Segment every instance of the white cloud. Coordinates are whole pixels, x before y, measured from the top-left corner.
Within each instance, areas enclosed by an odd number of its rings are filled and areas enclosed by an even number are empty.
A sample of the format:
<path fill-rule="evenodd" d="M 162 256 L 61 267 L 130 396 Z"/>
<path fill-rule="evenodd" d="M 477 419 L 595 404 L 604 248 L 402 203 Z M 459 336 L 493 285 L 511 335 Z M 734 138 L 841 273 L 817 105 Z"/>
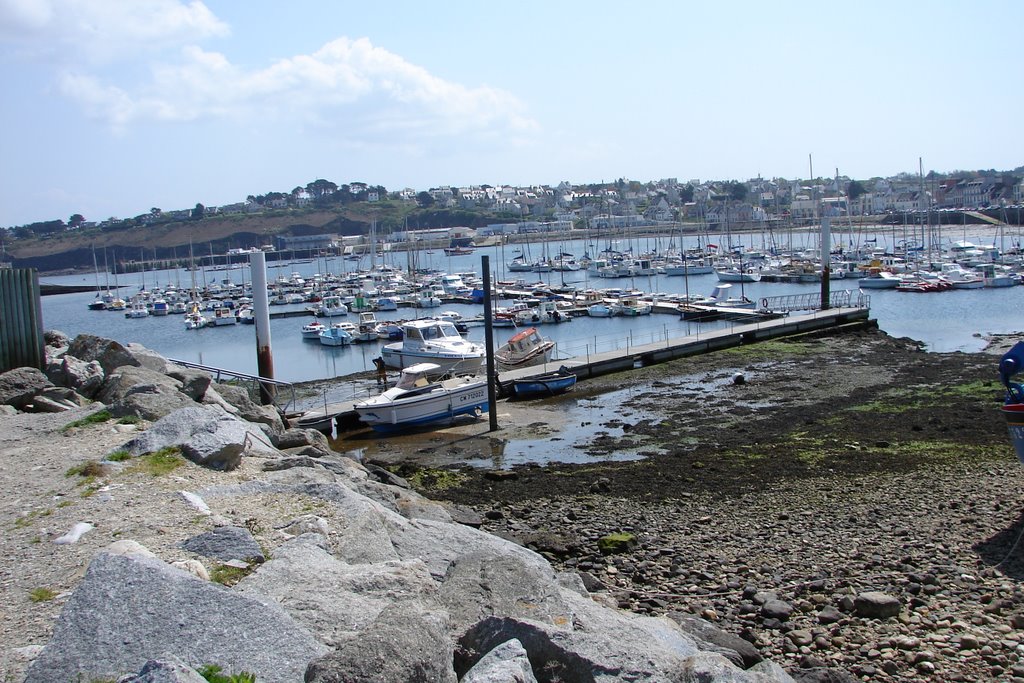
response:
<path fill-rule="evenodd" d="M 360 135 L 389 136 L 404 132 L 435 136 L 488 131 L 501 135 L 528 134 L 537 125 L 523 114 L 523 105 L 511 93 L 485 86 L 471 88 L 439 78 L 365 39 L 338 38 L 311 54 L 279 60 L 264 69 L 248 70 L 235 66 L 222 54 L 191 46 L 182 49 L 180 61 L 152 66 L 150 81 L 131 90 L 108 84 L 87 73 L 67 73 L 60 79 L 61 92 L 83 105 L 88 113 L 118 127 L 153 121 L 175 122 L 225 118 L 241 121 L 278 121 Z"/>
<path fill-rule="evenodd" d="M 229 27 L 214 15 L 202 1 L 158 0 L 0 0 L 0 42 L 16 49 L 23 55 L 57 62 L 102 63 L 144 52 L 149 52 L 214 36 L 223 36 L 229 33 Z"/>

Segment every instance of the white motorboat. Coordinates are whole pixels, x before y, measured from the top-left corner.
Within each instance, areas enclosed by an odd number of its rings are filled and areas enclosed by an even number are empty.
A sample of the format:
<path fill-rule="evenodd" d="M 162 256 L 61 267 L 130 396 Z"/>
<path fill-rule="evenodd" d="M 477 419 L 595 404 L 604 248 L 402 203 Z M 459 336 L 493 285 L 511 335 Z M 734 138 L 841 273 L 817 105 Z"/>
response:
<path fill-rule="evenodd" d="M 348 315 L 349 309 L 343 302 L 341 296 L 332 295 L 324 296 L 315 308 L 315 315 L 322 317 L 330 317 Z"/>
<path fill-rule="evenodd" d="M 900 283 L 900 278 L 896 274 L 883 270 L 873 269 L 870 273 L 864 277 L 858 278 L 858 286 L 862 289 L 891 289 L 897 287 Z"/>
<path fill-rule="evenodd" d="M 541 336 L 535 327 L 529 327 L 515 334 L 502 346 L 496 351 L 494 356 L 497 363 L 504 369 L 524 367 L 549 361 L 555 346 L 554 342 Z"/>
<path fill-rule="evenodd" d="M 328 327 L 318 320 L 314 319 L 314 320 L 302 326 L 301 331 L 302 337 L 305 339 L 310 339 L 315 340 L 319 339 L 320 334 Z"/>
<path fill-rule="evenodd" d="M 353 343 L 354 339 L 351 333 L 344 324 L 334 324 L 321 331 L 318 338 L 321 344 L 327 346 L 345 346 Z"/>
<path fill-rule="evenodd" d="M 131 305 L 125 311 L 125 318 L 144 318 L 149 316 L 149 311 L 144 301 L 137 299 L 133 299 Z"/>
<path fill-rule="evenodd" d="M 471 373 L 477 371 L 484 362 L 486 351 L 482 345 L 464 340 L 453 322 L 433 319 L 410 320 L 402 324 L 402 340 L 384 345 L 381 355 L 386 366 L 395 369 L 401 369 L 419 363 L 432 363 L 438 367 L 437 374 L 440 375 L 454 371 Z"/>
<path fill-rule="evenodd" d="M 219 306 L 214 308 L 214 316 L 212 322 L 212 326 L 222 326 L 233 325 L 237 323 L 237 320 L 232 309 L 225 306 Z"/>
<path fill-rule="evenodd" d="M 450 421 L 458 415 L 469 414 L 477 415 L 488 410 L 487 379 L 464 376 L 433 382 L 428 379 L 441 373 L 441 367 L 434 363 L 417 363 L 403 369 L 398 384 L 377 396 L 353 405 L 360 420 L 375 430 L 384 432 L 395 431 L 442 421 Z"/>
<path fill-rule="evenodd" d="M 651 304 L 641 300 L 636 297 L 624 297 L 612 305 L 612 315 L 620 315 L 628 317 L 651 314 L 653 308 Z"/>

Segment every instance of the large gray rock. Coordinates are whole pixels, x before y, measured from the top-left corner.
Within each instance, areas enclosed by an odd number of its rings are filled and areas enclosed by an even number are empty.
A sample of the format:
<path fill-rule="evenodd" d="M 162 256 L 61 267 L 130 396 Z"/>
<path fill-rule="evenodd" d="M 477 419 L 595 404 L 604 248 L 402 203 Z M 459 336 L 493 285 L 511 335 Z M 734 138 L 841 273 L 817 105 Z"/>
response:
<path fill-rule="evenodd" d="M 306 672 L 305 683 L 348 683 L 356 681 L 370 683 L 391 683 L 395 681 L 453 683 L 457 680 L 453 667 L 453 645 L 447 636 L 443 615 L 424 611 L 411 604 L 399 604 L 387 607 L 374 622 L 360 637 L 349 641 L 336 650 L 311 663 Z"/>
<path fill-rule="evenodd" d="M 148 661 L 138 675 L 119 681 L 119 683 L 206 683 L 206 679 L 196 671 L 173 656 L 167 656 L 163 658 Z"/>
<path fill-rule="evenodd" d="M 331 452 L 331 448 L 327 437 L 322 433 L 313 429 L 290 428 L 272 436 L 276 447 L 282 450 L 307 446 L 315 446 L 326 452 Z"/>
<path fill-rule="evenodd" d="M 168 364 L 168 368 L 166 374 L 170 377 L 177 380 L 181 383 L 181 392 L 188 396 L 195 401 L 201 402 L 212 382 L 212 377 L 207 373 L 201 370 L 176 365 L 172 364 Z"/>
<path fill-rule="evenodd" d="M 57 330 L 44 330 L 44 342 L 47 347 L 55 349 L 66 349 L 70 343 L 70 339 L 64 332 Z"/>
<path fill-rule="evenodd" d="M 67 354 L 86 362 L 93 361 L 98 361 L 106 374 L 110 374 L 118 368 L 126 365 L 137 366 L 141 363 L 119 342 L 89 334 L 79 334 L 68 346 Z"/>
<path fill-rule="evenodd" d="M 136 456 L 171 447 L 179 448 L 184 456 L 198 464 L 215 469 L 228 470 L 236 468 L 244 454 L 280 455 L 259 428 L 227 414 L 215 407 L 193 404 L 189 407 L 182 408 L 158 420 L 124 447 L 131 455 Z"/>
<path fill-rule="evenodd" d="M 458 631 L 466 630 L 483 618 L 495 615 L 506 617 L 526 618 L 551 624 L 566 624 L 574 618 L 574 601 L 556 582 L 555 573 L 549 565 L 523 561 L 523 557 L 483 551 L 467 554 L 454 560 L 442 582 L 439 592 L 439 599 L 452 616 L 453 626 Z"/>
<path fill-rule="evenodd" d="M 902 605 L 897 597 L 878 591 L 867 591 L 857 595 L 854 602 L 855 612 L 858 617 L 885 619 L 899 615 Z"/>
<path fill-rule="evenodd" d="M 0 374 L 0 403 L 12 406 L 20 410 L 31 403 L 34 397 L 53 385 L 43 372 L 35 368 L 27 367 L 19 367 Z"/>
<path fill-rule="evenodd" d="M 536 683 L 538 679 L 534 675 L 526 650 L 518 640 L 513 639 L 503 643 L 489 652 L 460 679 L 460 683 Z"/>
<path fill-rule="evenodd" d="M 751 643 L 736 635 L 722 630 L 705 620 L 680 612 L 672 612 L 667 615 L 687 633 L 697 641 L 702 650 L 708 650 L 715 651 L 725 656 L 736 665 L 746 669 L 764 660 L 760 653 Z"/>
<path fill-rule="evenodd" d="M 240 386 L 221 383 L 215 383 L 208 388 L 202 402 L 217 404 L 226 410 L 249 422 L 265 424 L 274 433 L 279 433 L 285 430 L 285 424 L 281 415 L 274 406 L 262 406 L 257 404 L 251 399 L 248 391 Z"/>
<path fill-rule="evenodd" d="M 101 388 L 106 376 L 99 361 L 84 361 L 69 355 L 48 361 L 46 373 L 48 377 L 54 384 L 72 389 L 90 399 L 94 398 Z"/>
<path fill-rule="evenodd" d="M 262 549 L 249 531 L 240 527 L 226 526 L 216 528 L 208 532 L 189 538 L 181 544 L 182 548 L 201 556 L 222 561 L 236 560 L 261 563 L 266 559 Z"/>
<path fill-rule="evenodd" d="M 86 574 L 64 607 L 55 626 L 52 638 L 30 667 L 25 683 L 50 683 L 57 681 L 112 679 L 141 669 L 150 658 L 171 654 L 185 662 L 217 663 L 226 671 L 254 673 L 260 683 L 293 683 L 300 680 L 307 665 L 327 650 L 278 606 L 253 600 L 151 558 L 101 553 L 92 560 Z"/>
<path fill-rule="evenodd" d="M 437 586 L 430 576 L 422 560 L 392 561 L 375 564 L 351 565 L 337 560 L 325 549 L 326 539 L 318 534 L 309 533 L 295 538 L 275 548 L 272 559 L 237 584 L 235 590 L 241 594 L 280 605 L 297 621 L 305 626 L 324 644 L 335 648 L 360 635 L 373 625 L 385 609 L 392 605 L 412 603 L 420 608 L 443 612 L 436 599 Z"/>
<path fill-rule="evenodd" d="M 607 682 L 625 680 L 650 682 L 672 680 L 687 680 L 678 675 L 687 661 L 698 652 L 693 642 L 668 620 L 633 616 L 594 604 L 594 609 L 581 617 L 583 621 L 553 625 L 536 621 L 495 616 L 483 619 L 466 632 L 458 641 L 456 671 L 462 674 L 474 666 L 481 655 L 512 639 L 518 639 L 528 651 L 531 662 L 542 662 L 546 675 L 550 680 Z M 721 658 L 737 676 L 744 673 Z M 722 681 L 743 680 L 723 678 Z"/>
<path fill-rule="evenodd" d="M 181 383 L 159 372 L 137 366 L 125 365 L 108 374 L 101 389 L 97 395 L 97 399 L 106 404 L 112 415 L 119 417 L 131 415 L 148 420 L 157 420 L 174 411 L 196 403 L 180 391 Z"/>
<path fill-rule="evenodd" d="M 169 374 L 169 370 L 175 367 L 179 367 L 172 364 L 162 355 L 138 343 L 128 343 L 125 347 L 126 351 L 136 362 L 139 366 L 164 374 Z"/>

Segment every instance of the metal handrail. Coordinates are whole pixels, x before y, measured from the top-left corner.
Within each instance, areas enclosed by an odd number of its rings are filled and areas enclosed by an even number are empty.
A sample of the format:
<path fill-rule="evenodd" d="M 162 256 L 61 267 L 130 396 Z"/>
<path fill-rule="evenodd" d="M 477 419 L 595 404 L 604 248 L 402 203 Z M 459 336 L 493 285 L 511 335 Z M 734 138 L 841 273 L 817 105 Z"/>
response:
<path fill-rule="evenodd" d="M 276 399 L 278 391 L 266 392 L 275 396 L 274 406 L 286 413 L 289 409 L 295 407 L 297 403 L 295 388 L 292 383 L 230 370 L 172 358 L 167 359 L 171 362 L 186 367 L 199 369 L 213 374 L 215 381 L 220 382 L 222 376 L 252 381 L 262 389 L 269 386 L 274 388 L 285 387 L 289 390 L 291 396 L 287 403 L 282 407 Z"/>

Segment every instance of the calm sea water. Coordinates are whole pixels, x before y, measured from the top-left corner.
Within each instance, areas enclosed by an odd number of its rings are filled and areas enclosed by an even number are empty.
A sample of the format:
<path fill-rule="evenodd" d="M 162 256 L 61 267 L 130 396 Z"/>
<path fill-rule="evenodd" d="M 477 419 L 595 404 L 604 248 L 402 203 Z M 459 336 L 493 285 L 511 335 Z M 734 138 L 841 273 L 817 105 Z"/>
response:
<path fill-rule="evenodd" d="M 929 351 L 978 351 L 985 345 L 981 335 L 1024 331 L 1024 286 L 1009 288 L 912 293 L 884 290 L 871 292 L 871 315 L 888 334 L 923 341 Z M 185 331 L 181 315 L 127 320 L 121 312 L 87 310 L 94 292 L 42 297 L 44 326 L 73 336 L 83 332 L 104 336 L 124 343 L 136 342 L 169 357 L 250 374 L 257 372 L 254 326 L 238 325 Z M 556 357 L 577 356 L 714 329 L 730 323 L 696 323 L 680 321 L 675 315 L 653 315 L 634 318 L 577 319 L 569 323 L 541 326 L 542 334 L 557 342 Z M 301 337 L 300 327 L 311 318 L 294 317 L 271 320 L 271 341 L 276 379 L 297 382 L 338 377 L 373 369 L 372 359 L 379 355 L 381 342 L 329 348 Z M 569 283 L 596 288 L 635 287 L 650 292 L 710 294 L 718 280 L 714 274 L 687 278 L 662 276 L 613 279 L 586 278 L 582 272 L 568 273 L 524 274 L 528 282 Z M 491 270 L 497 279 L 515 279 L 503 269 L 519 249 L 532 250 L 532 258 L 541 256 L 543 247 L 510 246 L 479 248 L 474 254 L 448 257 L 441 250 L 417 255 L 418 265 L 452 272 L 481 271 L 481 254 L 489 254 Z M 121 293 L 125 298 L 143 285 L 172 284 L 189 287 L 192 275 L 182 269 L 141 274 L 120 277 Z M 743 294 L 754 299 L 820 291 L 820 284 L 759 283 L 743 284 Z M 334 258 L 268 269 L 268 280 L 295 271 L 306 277 L 319 272 L 340 272 L 354 265 Z M 548 252 L 593 253 L 607 246 L 605 239 L 597 245 L 577 241 L 547 244 Z M 61 284 L 94 285 L 97 279 L 92 273 L 73 276 L 43 277 L 40 281 Z M 481 305 L 447 305 L 437 310 L 454 310 L 467 317 L 481 315 Z M 377 315 L 381 321 L 415 316 L 411 308 Z M 856 289 L 856 280 L 832 280 L 831 290 Z M 615 244 L 613 248 L 645 250 L 659 245 L 640 240 L 635 245 Z M 250 280 L 247 268 L 228 271 L 235 282 Z M 406 265 L 407 255 L 396 252 L 388 261 L 400 269 Z M 466 337 L 482 343 L 485 329 L 473 326 Z M 500 345 L 513 333 L 510 329 L 496 329 L 495 342 Z M 206 273 L 208 279 L 225 276 L 223 271 Z M 695 244 L 695 238 L 686 239 L 683 246 Z M 100 274 L 101 286 L 110 278 Z M 798 239 L 813 240 L 805 234 Z"/>

